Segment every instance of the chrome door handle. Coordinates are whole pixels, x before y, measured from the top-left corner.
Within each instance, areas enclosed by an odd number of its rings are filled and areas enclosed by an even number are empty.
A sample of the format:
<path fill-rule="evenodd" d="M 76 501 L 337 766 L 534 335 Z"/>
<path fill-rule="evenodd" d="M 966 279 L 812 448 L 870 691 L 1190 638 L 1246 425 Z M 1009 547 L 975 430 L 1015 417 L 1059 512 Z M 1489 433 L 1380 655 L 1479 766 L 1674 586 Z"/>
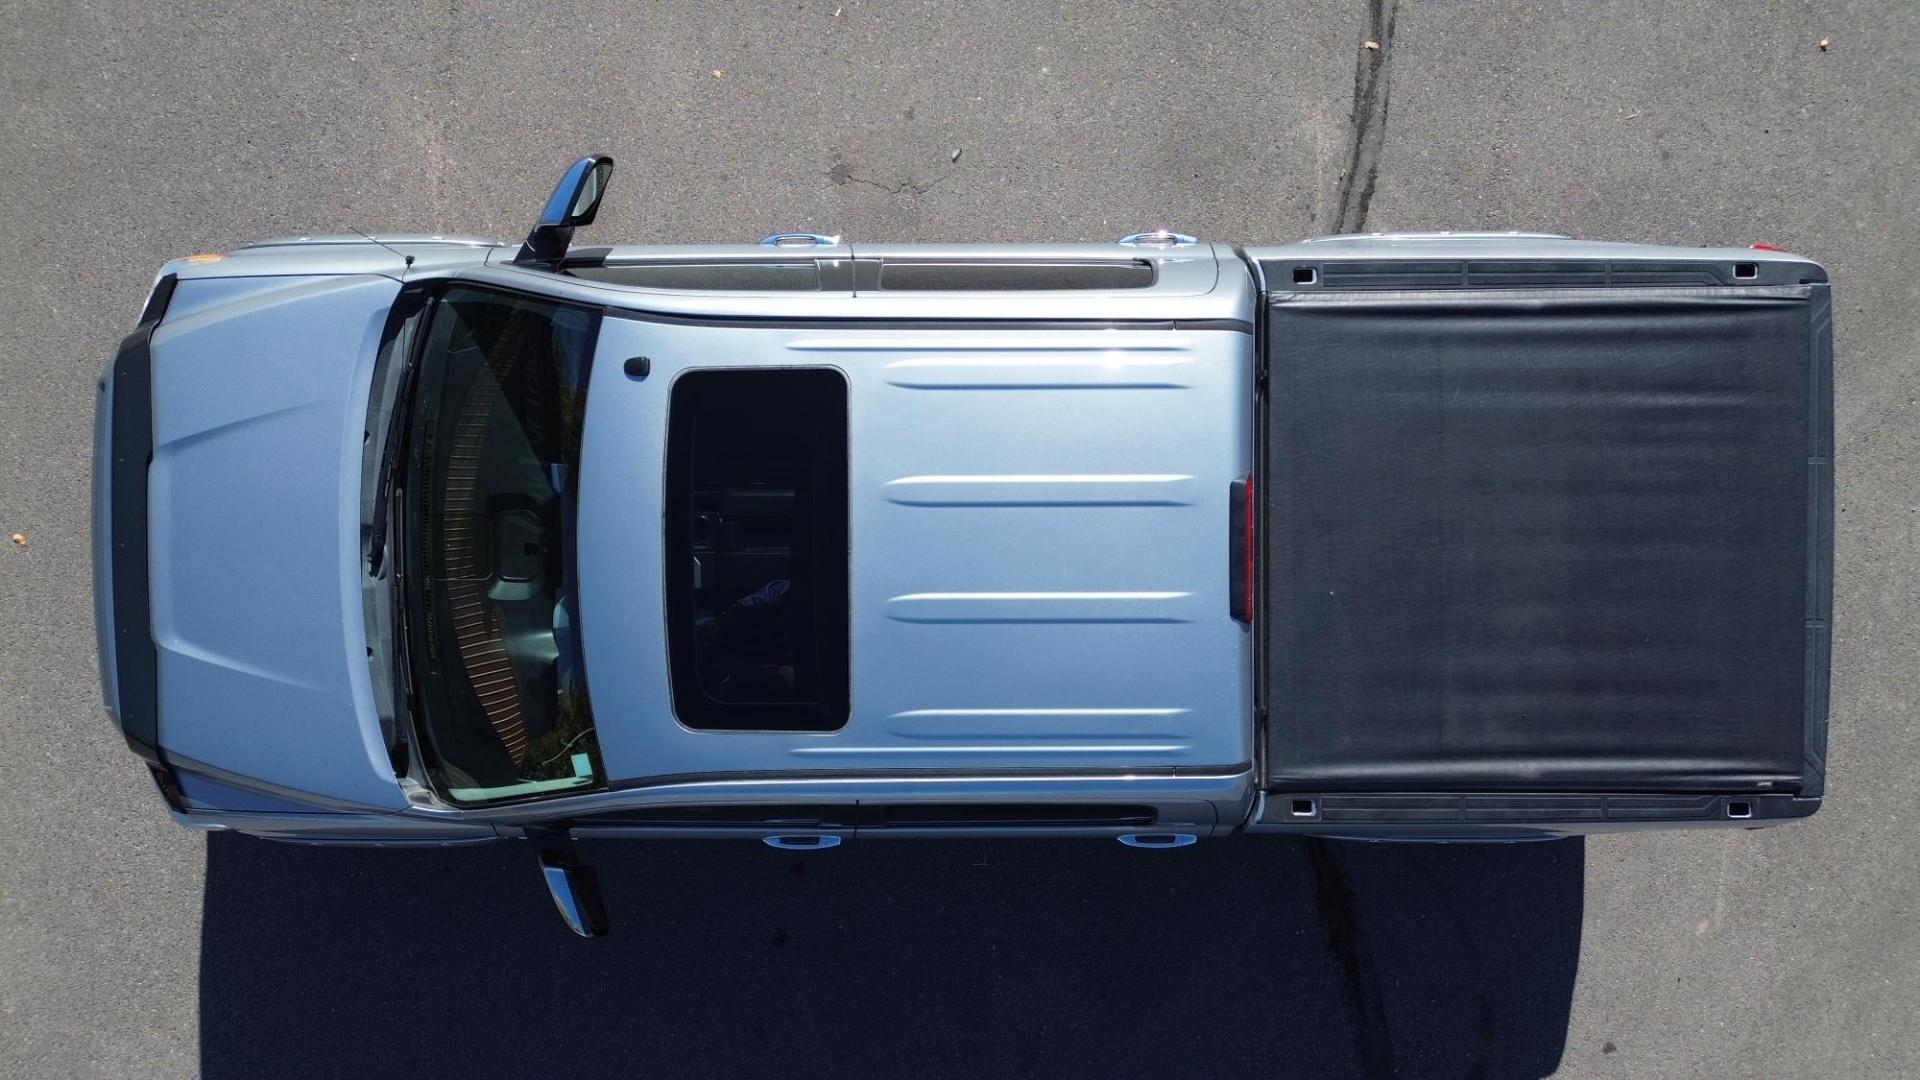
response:
<path fill-rule="evenodd" d="M 763 843 L 773 848 L 785 850 L 823 850 L 839 846 L 843 838 L 837 835 L 801 834 L 797 835 L 779 835 L 762 837 Z"/>
<path fill-rule="evenodd" d="M 758 242 L 761 246 L 780 247 L 810 247 L 835 246 L 840 243 L 840 237 L 808 233 L 780 233 L 764 237 Z"/>
<path fill-rule="evenodd" d="M 1194 834 L 1174 833 L 1149 833 L 1145 834 L 1126 834 L 1118 837 L 1119 842 L 1130 847 L 1149 849 L 1168 849 L 1189 846 L 1197 842 L 1197 838 Z"/>
<path fill-rule="evenodd" d="M 1170 247 L 1191 245 L 1199 243 L 1195 237 L 1170 231 L 1165 229 L 1133 234 L 1123 237 L 1117 242 L 1122 245 L 1152 247 Z"/>

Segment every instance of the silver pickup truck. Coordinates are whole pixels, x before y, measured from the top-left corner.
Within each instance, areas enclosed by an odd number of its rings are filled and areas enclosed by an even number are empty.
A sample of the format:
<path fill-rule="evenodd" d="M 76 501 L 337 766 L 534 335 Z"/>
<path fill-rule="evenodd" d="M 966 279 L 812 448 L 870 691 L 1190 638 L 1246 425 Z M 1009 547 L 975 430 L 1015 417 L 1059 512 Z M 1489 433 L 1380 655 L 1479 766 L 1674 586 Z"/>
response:
<path fill-rule="evenodd" d="M 1387 234 L 1238 248 L 1155 231 L 1108 244 L 872 245 L 801 233 L 735 246 L 581 246 L 613 164 L 591 156 L 569 168 L 524 244 L 423 236 L 298 237 L 169 262 L 99 387 L 94 506 L 97 622 L 105 705 L 182 825 L 308 842 L 407 845 L 528 839 L 571 927 L 598 934 L 607 919 L 572 841 L 584 837 L 734 837 L 803 850 L 894 837 L 1082 836 L 1159 849 L 1250 832 L 1429 841 L 1508 840 L 1655 826 L 1765 826 L 1812 814 L 1823 798 L 1832 566 L 1831 302 L 1822 267 L 1773 248 L 1656 248 L 1529 234 Z"/>

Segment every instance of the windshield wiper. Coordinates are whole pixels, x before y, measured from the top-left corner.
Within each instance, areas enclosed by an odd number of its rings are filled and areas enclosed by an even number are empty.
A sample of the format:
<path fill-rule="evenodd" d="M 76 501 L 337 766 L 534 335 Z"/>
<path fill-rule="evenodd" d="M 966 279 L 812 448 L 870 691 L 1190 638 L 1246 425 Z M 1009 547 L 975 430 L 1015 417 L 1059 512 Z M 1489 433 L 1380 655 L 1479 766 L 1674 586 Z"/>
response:
<path fill-rule="evenodd" d="M 412 310 L 401 314 L 404 328 L 396 339 L 404 350 L 405 362 L 388 414 L 387 429 L 379 464 L 379 475 L 370 525 L 368 560 L 368 575 L 378 578 L 384 566 L 392 490 L 401 462 L 401 451 L 410 422 L 413 385 L 418 371 L 421 351 L 413 336 L 418 327 L 408 325 L 425 302 L 416 299 Z"/>

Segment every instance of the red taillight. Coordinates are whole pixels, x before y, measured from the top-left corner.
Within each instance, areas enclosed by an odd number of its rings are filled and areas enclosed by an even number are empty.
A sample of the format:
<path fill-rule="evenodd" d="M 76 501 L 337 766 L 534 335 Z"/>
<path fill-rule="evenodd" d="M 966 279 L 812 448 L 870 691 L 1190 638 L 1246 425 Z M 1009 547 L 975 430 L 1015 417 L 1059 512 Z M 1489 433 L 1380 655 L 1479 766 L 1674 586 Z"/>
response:
<path fill-rule="evenodd" d="M 1747 246 L 1751 250 L 1756 250 L 1786 253 L 1786 249 L 1773 245 L 1765 243 L 1753 243 Z"/>
<path fill-rule="evenodd" d="M 1244 608 L 1247 613 L 1246 621 L 1251 622 L 1255 608 L 1256 526 L 1255 486 L 1250 473 L 1246 478 L 1245 489 L 1244 557 L 1243 569 L 1244 579 Z"/>

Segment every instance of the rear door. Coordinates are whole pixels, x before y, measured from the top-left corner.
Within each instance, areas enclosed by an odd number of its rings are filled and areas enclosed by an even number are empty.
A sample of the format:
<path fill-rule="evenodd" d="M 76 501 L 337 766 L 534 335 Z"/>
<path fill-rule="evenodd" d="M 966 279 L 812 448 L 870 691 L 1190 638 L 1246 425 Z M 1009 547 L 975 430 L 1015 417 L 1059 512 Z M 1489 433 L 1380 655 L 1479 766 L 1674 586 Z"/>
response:
<path fill-rule="evenodd" d="M 1823 791 L 1831 577 L 1831 337 L 1827 277 L 1818 266 L 1789 255 L 1737 249 L 1680 250 L 1505 236 L 1343 238 L 1247 252 L 1263 283 L 1259 633 L 1266 825 L 1373 832 L 1398 829 L 1465 830 L 1543 823 L 1599 828 L 1635 822 L 1805 816 Z"/>

